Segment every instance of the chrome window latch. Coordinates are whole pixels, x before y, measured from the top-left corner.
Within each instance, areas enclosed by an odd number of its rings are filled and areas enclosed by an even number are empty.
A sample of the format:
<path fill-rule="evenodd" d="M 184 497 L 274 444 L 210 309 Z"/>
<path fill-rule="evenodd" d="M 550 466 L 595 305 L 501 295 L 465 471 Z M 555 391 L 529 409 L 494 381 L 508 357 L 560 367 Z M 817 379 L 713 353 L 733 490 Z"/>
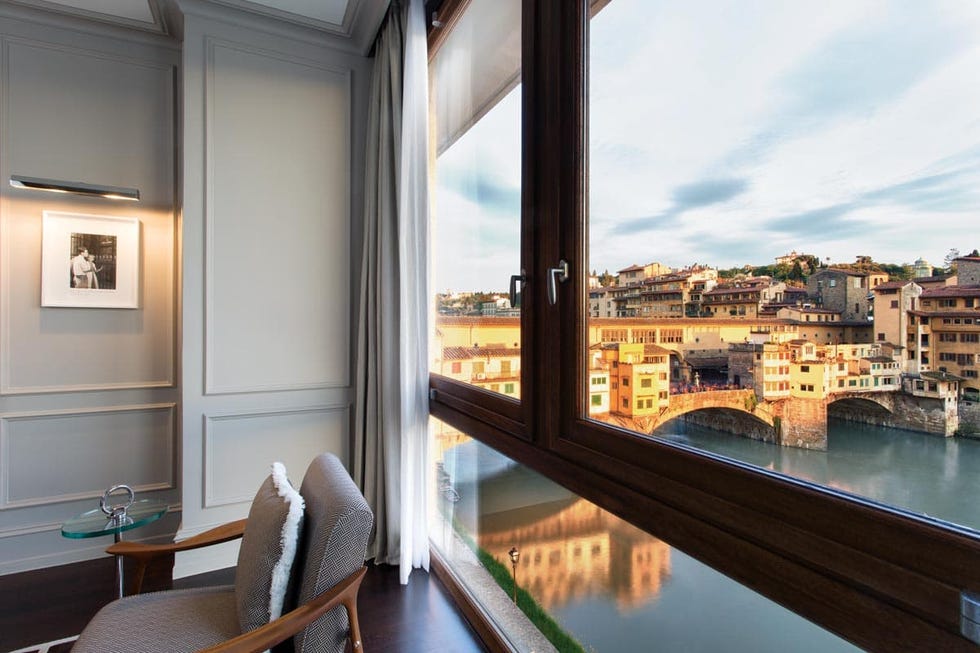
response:
<path fill-rule="evenodd" d="M 569 263 L 563 259 L 559 261 L 559 266 L 554 268 L 549 268 L 548 273 L 548 292 L 549 302 L 552 306 L 557 304 L 557 282 L 566 282 L 569 278 Z"/>
<path fill-rule="evenodd" d="M 977 644 L 980 644 L 980 594 L 963 591 L 961 594 L 961 609 L 960 632 L 964 637 Z"/>

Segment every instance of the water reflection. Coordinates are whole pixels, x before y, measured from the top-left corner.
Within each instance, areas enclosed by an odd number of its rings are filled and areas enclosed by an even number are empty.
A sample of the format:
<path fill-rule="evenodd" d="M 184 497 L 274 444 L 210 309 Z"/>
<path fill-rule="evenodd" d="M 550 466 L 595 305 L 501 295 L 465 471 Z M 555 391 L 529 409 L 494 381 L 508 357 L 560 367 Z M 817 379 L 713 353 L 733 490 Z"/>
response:
<path fill-rule="evenodd" d="M 444 548 L 451 540 L 471 541 L 511 570 L 508 552 L 515 545 L 521 552 L 516 581 L 588 651 L 662 650 L 667 651 L 710 651 L 731 650 L 820 652 L 854 650 L 850 645 L 655 538 L 485 446 L 456 433 L 447 433 L 448 439 L 436 449 L 442 453 L 442 472 L 455 490 L 457 500 L 440 499 L 440 533 L 434 535 Z"/>
<path fill-rule="evenodd" d="M 571 504 L 556 502 L 482 516 L 479 523 L 479 545 L 500 560 L 506 560 L 510 546 L 517 546 L 522 554 L 517 569 L 518 581 L 546 610 L 551 611 L 574 601 L 596 596 L 609 597 L 622 610 L 634 609 L 657 597 L 670 575 L 670 546 L 602 510 L 584 499 L 576 499 Z"/>

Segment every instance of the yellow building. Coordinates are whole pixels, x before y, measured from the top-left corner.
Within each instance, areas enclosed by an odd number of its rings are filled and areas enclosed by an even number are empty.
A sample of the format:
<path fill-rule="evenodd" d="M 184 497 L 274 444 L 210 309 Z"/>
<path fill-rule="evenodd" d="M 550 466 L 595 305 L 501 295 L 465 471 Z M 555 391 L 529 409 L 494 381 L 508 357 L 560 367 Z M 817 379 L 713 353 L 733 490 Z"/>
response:
<path fill-rule="evenodd" d="M 610 363 L 610 374 L 609 411 L 628 417 L 652 415 L 659 413 L 662 408 L 666 408 L 669 402 L 670 382 L 670 351 L 654 344 L 632 343 L 611 343 L 601 345 L 602 358 Z"/>

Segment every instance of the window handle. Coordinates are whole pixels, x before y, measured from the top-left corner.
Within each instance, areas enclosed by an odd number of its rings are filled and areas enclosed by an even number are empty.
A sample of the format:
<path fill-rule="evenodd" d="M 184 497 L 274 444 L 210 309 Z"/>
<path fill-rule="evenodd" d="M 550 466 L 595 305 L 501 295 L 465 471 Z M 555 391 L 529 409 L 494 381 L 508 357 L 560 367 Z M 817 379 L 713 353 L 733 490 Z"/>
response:
<path fill-rule="evenodd" d="M 564 282 L 568 280 L 569 276 L 569 263 L 563 259 L 559 261 L 559 266 L 554 268 L 549 268 L 548 273 L 548 290 L 549 302 L 552 306 L 557 304 L 557 282 Z"/>
<path fill-rule="evenodd" d="M 511 275 L 510 279 L 509 288 L 510 302 L 511 308 L 517 308 L 517 283 L 520 282 L 520 288 L 522 292 L 526 283 L 526 274 L 524 269 L 522 268 L 520 275 Z"/>

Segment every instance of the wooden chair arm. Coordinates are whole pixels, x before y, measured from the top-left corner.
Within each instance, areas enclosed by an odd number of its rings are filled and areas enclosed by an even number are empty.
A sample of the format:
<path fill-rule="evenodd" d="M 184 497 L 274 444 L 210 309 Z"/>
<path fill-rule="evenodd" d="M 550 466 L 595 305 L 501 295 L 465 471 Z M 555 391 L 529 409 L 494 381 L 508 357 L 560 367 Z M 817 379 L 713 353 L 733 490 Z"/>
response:
<path fill-rule="evenodd" d="M 126 541 L 117 542 L 107 548 L 106 552 L 112 555 L 116 555 L 135 560 L 137 566 L 133 583 L 135 588 L 134 592 L 138 594 L 141 589 L 147 566 L 156 559 L 182 551 L 190 550 L 225 542 L 241 537 L 244 532 L 246 520 L 242 519 L 219 526 L 179 542 L 163 544 L 148 544 Z"/>
<path fill-rule="evenodd" d="M 178 542 L 162 544 L 148 544 L 126 541 L 122 541 L 109 546 L 105 551 L 110 554 L 141 559 L 146 558 L 150 559 L 163 555 L 199 548 L 232 540 L 242 536 L 244 531 L 246 520 L 242 519 L 219 526 L 194 536 Z"/>
<path fill-rule="evenodd" d="M 348 612 L 350 627 L 350 639 L 354 653 L 363 653 L 356 609 L 356 601 L 359 587 L 367 570 L 365 565 L 341 581 L 331 589 L 269 623 L 225 642 L 202 650 L 197 653 L 260 653 L 296 634 L 327 612 L 340 605 L 344 605 Z"/>

